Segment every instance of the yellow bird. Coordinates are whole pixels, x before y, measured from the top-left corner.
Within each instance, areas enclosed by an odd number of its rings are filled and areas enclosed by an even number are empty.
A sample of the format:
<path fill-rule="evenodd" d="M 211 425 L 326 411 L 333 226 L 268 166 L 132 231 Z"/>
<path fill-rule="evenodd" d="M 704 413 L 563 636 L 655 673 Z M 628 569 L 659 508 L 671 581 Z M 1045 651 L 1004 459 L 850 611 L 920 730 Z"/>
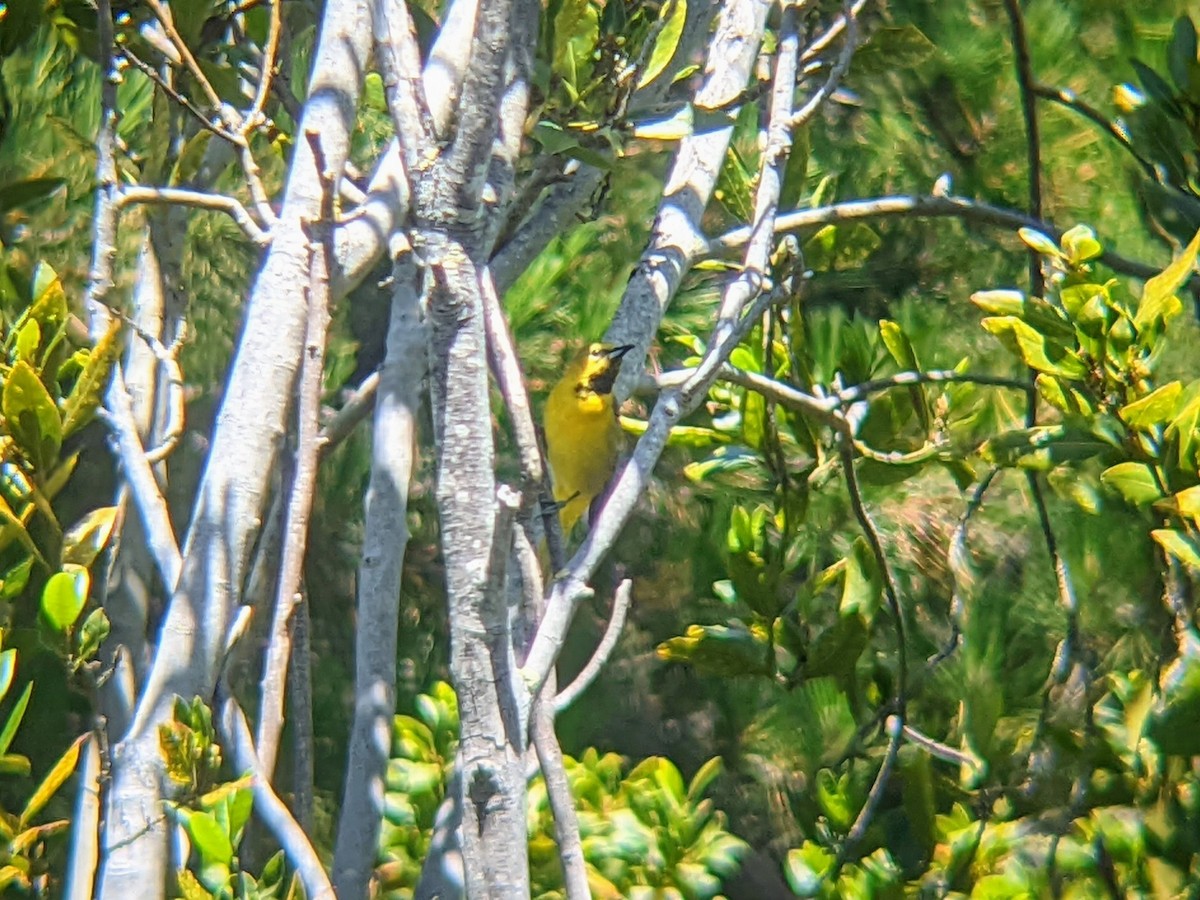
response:
<path fill-rule="evenodd" d="M 633 346 L 592 343 L 568 365 L 564 374 L 551 391 L 544 411 L 544 427 L 555 499 L 560 505 L 560 518 L 564 536 L 569 536 L 575 525 L 606 487 L 613 474 L 624 443 L 612 392 L 622 359 Z"/>

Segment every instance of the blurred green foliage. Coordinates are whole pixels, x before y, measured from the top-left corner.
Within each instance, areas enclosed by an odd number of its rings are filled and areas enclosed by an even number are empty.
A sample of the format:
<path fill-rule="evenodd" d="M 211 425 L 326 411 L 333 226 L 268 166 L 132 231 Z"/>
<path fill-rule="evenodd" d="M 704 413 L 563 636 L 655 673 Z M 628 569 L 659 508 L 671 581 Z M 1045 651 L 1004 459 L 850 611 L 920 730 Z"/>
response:
<path fill-rule="evenodd" d="M 1026 392 L 958 381 L 873 392 L 864 400 L 856 472 L 902 599 L 908 661 L 907 720 L 935 743 L 902 745 L 876 812 L 854 847 L 844 843 L 885 759 L 899 673 L 897 627 L 883 593 L 887 573 L 856 523 L 834 437 L 822 425 L 734 384 L 720 384 L 673 443 L 615 554 L 635 580 L 636 609 L 606 674 L 560 722 L 597 893 L 655 887 L 711 897 L 745 842 L 773 861 L 800 896 L 893 896 L 916 887 L 944 897 L 1138 892 L 1171 897 L 1196 880 L 1196 642 L 1191 608 L 1197 558 L 1195 323 L 1185 310 L 1181 266 L 1141 289 L 1099 275 L 1093 241 L 1163 266 L 1197 231 L 1197 42 L 1183 0 L 1023 3 L 1037 82 L 1086 102 L 1114 126 L 1102 127 L 1069 103 L 1040 102 L 1045 218 L 1094 224 L 1057 244 L 1026 234 L 1054 274 L 1045 298 L 1015 292 L 1028 262 L 1020 238 L 948 220 L 889 219 L 809 229 L 775 258 L 779 274 L 810 270 L 802 296 L 768 316 L 735 357 L 739 367 L 812 391 L 920 370 L 1036 377 L 1038 422 L 1025 422 Z M 112 522 L 105 511 L 63 529 L 51 504 L 73 462 L 70 435 L 85 420 L 117 341 L 71 350 L 60 332 L 87 273 L 99 87 L 87 4 L 9 4 L 0 35 L 0 231 L 9 264 L 3 288 L 6 466 L 0 494 L 13 512 L 0 532 L 1 591 L 26 629 L 21 658 L 40 640 L 58 668 L 85 680 L 102 629 L 80 552 L 100 551 Z M 836 100 L 797 137 L 785 187 L 786 205 L 801 208 L 890 193 L 925 194 L 946 174 L 956 194 L 1020 209 L 1027 195 L 1024 128 L 1003 4 L 894 1 L 868 11 L 863 45 Z M 556 238 L 504 298 L 536 403 L 580 342 L 601 335 L 648 235 L 672 144 L 638 117 L 672 111 L 682 80 L 663 110 L 628 112 L 630 60 L 645 59 L 652 73 L 671 53 L 685 2 L 562 2 L 546 7 L 530 135 L 541 156 L 518 173 L 534 183 L 566 158 L 602 165 L 607 179 L 585 218 Z M 445 677 L 445 613 L 428 453 L 412 493 L 398 666 L 401 716 L 396 719 L 379 877 L 400 895 L 414 883 L 444 791 L 457 721 Z M 327 811 L 341 790 L 352 674 L 353 601 L 368 450 L 361 431 L 325 459 L 313 525 L 323 550 L 306 565 L 312 603 L 318 803 Z M 186 498 L 232 351 L 256 251 L 225 217 L 200 212 L 185 227 L 182 289 L 192 338 L 184 350 L 190 438 L 172 461 L 172 495 Z M 219 896 L 252 890 L 239 857 L 249 793 L 219 761 L 202 709 L 182 705 L 166 752 L 195 761 L 176 817 L 193 841 L 184 895 Z M 122 178 L 150 184 L 186 184 L 207 148 L 195 124 L 131 67 L 119 87 Z M 266 31 L 264 5 L 245 14 L 245 47 L 232 39 L 228 2 L 177 3 L 179 27 L 222 100 L 244 101 L 243 72 Z M 677 369 L 699 354 L 715 298 L 735 265 L 719 258 L 694 269 L 667 315 L 653 365 Z M 369 282 L 336 311 L 326 386 L 330 405 L 374 364 L 367 338 L 386 301 Z M 761 103 L 746 103 L 704 227 L 713 235 L 746 222 L 757 163 Z M 286 103 L 271 102 L 272 127 L 254 139 L 265 186 L 279 188 L 295 127 Z M 286 90 L 303 97 L 314 24 L 311 4 L 287 4 Z M 531 848 L 540 891 L 560 890 L 541 787 L 531 788 Z M 366 166 L 390 132 L 376 84 L 368 83 L 354 140 L 354 162 Z M 598 599 L 585 604 L 563 659 L 564 677 L 587 659 L 608 613 Z M 1066 610 L 1025 472 L 1047 491 L 1049 523 L 1076 590 Z M 125 304 L 143 213 L 125 216 L 114 303 Z M 150 60 L 140 4 L 117 5 L 128 48 Z M 274 861 L 252 888 L 267 896 L 285 881 Z M 244 184 L 224 169 L 212 185 L 249 202 Z M 413 9 L 425 45 L 436 8 Z M 501 474 L 516 471 L 500 426 Z M 177 90 L 203 104 L 201 89 L 185 75 Z M 54 754 L 71 739 L 46 728 Z M 627 774 L 620 757 L 645 760 Z"/>

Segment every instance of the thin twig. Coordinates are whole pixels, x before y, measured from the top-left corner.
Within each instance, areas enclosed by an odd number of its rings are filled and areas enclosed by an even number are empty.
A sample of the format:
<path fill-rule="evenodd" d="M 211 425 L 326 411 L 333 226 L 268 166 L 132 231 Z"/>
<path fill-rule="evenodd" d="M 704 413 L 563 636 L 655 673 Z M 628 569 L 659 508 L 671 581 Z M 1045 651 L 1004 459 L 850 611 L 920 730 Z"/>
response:
<path fill-rule="evenodd" d="M 326 337 L 329 321 L 329 269 L 332 252 L 330 237 L 335 172 L 327 170 L 318 135 L 306 133 L 316 159 L 324 193 L 320 221 L 311 223 L 307 324 L 298 384 L 297 431 L 294 472 L 289 495 L 274 611 L 262 676 L 262 701 L 257 744 L 261 760 L 269 776 L 273 774 L 283 722 L 284 692 L 288 662 L 292 654 L 292 621 L 301 599 L 300 588 L 310 515 L 314 498 L 319 457 L 318 432 Z"/>
<path fill-rule="evenodd" d="M 905 371 L 885 378 L 868 381 L 837 391 L 838 401 L 844 404 L 849 404 L 865 398 L 869 395 L 898 387 L 934 383 L 964 383 L 1007 388 L 1024 392 L 1027 387 L 1026 382 L 1013 378 L 947 370 L 928 370 L 926 371 Z"/>
<path fill-rule="evenodd" d="M 591 657 L 569 685 L 558 692 L 554 699 L 555 712 L 562 712 L 568 708 L 587 690 L 606 664 L 617 644 L 625 622 L 631 601 L 631 580 L 625 579 L 618 587 L 614 597 L 612 610 L 606 630 Z"/>
<path fill-rule="evenodd" d="M 896 711 L 903 725 L 905 721 L 908 685 L 907 675 L 908 671 L 906 629 L 897 583 L 886 555 L 878 532 L 865 505 L 854 467 L 854 448 L 843 432 L 840 444 L 840 451 L 847 491 L 853 512 L 869 544 L 883 580 L 884 591 L 890 611 L 895 621 L 897 640 L 897 658 Z"/>
<path fill-rule="evenodd" d="M 214 110 L 219 109 L 222 103 L 221 98 L 199 66 L 194 56 L 176 28 L 169 10 L 163 6 L 160 0 L 145 0 L 146 5 L 161 25 L 165 34 L 174 46 L 189 72 L 196 81 Z"/>
<path fill-rule="evenodd" d="M 780 214 L 776 221 L 776 232 L 792 231 L 857 220 L 913 216 L 930 218 L 943 217 L 979 222 L 1013 231 L 1025 227 L 1035 229 L 1058 241 L 1064 231 L 1053 224 L 1020 212 L 961 197 L 951 196 L 905 196 L 901 195 L 858 200 Z M 1114 271 L 1142 279 L 1150 278 L 1159 273 L 1162 267 L 1148 264 L 1106 250 L 1099 258 Z M 749 238 L 750 228 L 742 225 L 713 240 L 710 246 L 713 253 L 740 249 Z M 1193 279 L 1200 281 L 1200 275 L 1192 275 Z"/>
<path fill-rule="evenodd" d="M 169 348 L 163 345 L 159 338 L 144 328 L 137 322 L 118 309 L 109 308 L 110 314 L 124 322 L 147 347 L 166 373 L 165 378 L 168 388 L 166 407 L 166 420 L 160 431 L 158 444 L 144 451 L 145 460 L 152 466 L 167 458 L 175 449 L 185 430 L 185 384 L 178 357 L 186 331 L 181 330 L 179 336 Z"/>
<path fill-rule="evenodd" d="M 840 847 L 833 876 L 849 858 L 855 848 L 865 835 L 874 817 L 890 779 L 904 734 L 902 719 L 897 715 L 889 715 L 885 723 L 885 730 L 888 734 L 889 739 L 884 758 L 865 802 Z"/>
<path fill-rule="evenodd" d="M 222 212 L 230 216 L 235 222 L 258 247 L 266 247 L 270 241 L 270 235 L 260 227 L 241 203 L 233 197 L 180 188 L 158 188 L 139 185 L 123 187 L 118 193 L 117 202 L 120 208 L 135 204 L 174 204 Z"/>
<path fill-rule="evenodd" d="M 283 0 L 269 0 L 270 13 L 267 42 L 262 51 L 262 61 L 260 75 L 251 107 L 243 119 L 241 132 L 244 138 L 261 123 L 267 99 L 269 95 L 276 65 L 282 30 L 282 20 L 281 9 Z"/>
<path fill-rule="evenodd" d="M 407 3 L 402 0 L 375 0 L 373 14 L 375 56 L 381 71 L 387 105 L 407 169 L 413 173 L 421 164 L 422 158 L 435 148 L 434 126 L 425 96 L 421 73 L 421 56 Z"/>
<path fill-rule="evenodd" d="M 1026 133 L 1028 180 L 1028 202 L 1030 215 L 1038 219 L 1042 219 L 1042 187 L 1040 135 L 1037 114 L 1036 79 L 1033 72 L 1029 43 L 1019 0 L 1004 0 L 1004 6 L 1010 22 L 1016 69 Z M 1031 295 L 1043 296 L 1045 285 L 1039 252 L 1029 248 L 1029 278 Z"/>
<path fill-rule="evenodd" d="M 100 415 L 116 435 L 121 465 L 142 519 L 149 549 L 166 589 L 171 592 L 177 583 L 182 564 L 182 559 L 166 503 L 138 434 L 131 401 L 121 368 L 116 366 L 106 397 L 106 410 Z"/>
<path fill-rule="evenodd" d="M 577 816 L 561 749 L 554 730 L 555 705 L 549 698 L 555 690 L 555 679 L 552 673 L 543 688 L 543 696 L 535 703 L 531 724 L 532 737 L 553 817 L 560 861 L 562 865 L 564 887 L 567 900 L 590 900 L 591 895 Z"/>
<path fill-rule="evenodd" d="M 920 747 L 934 757 L 950 763 L 978 771 L 980 767 L 979 761 L 971 756 L 953 748 L 926 735 L 910 725 L 904 724 L 903 729 L 904 737 L 914 744 Z"/>
<path fill-rule="evenodd" d="M 975 584 L 967 540 L 970 520 L 981 506 L 987 491 L 1001 471 L 998 467 L 990 470 L 976 487 L 952 535 L 947 552 L 947 566 L 951 574 L 953 589 L 950 606 L 951 635 L 941 649 L 927 660 L 927 669 L 932 669 L 939 665 L 957 649 L 962 638 L 967 595 L 973 595 Z"/>
<path fill-rule="evenodd" d="M 490 365 L 508 410 L 514 438 L 517 445 L 522 477 L 526 489 L 543 484 L 547 477 L 532 416 L 532 408 L 511 334 L 489 268 L 484 268 L 480 274 L 484 309 L 484 321 Z"/>
<path fill-rule="evenodd" d="M 291 728 L 292 762 L 292 807 L 300 824 L 307 833 L 312 833 L 314 808 L 314 741 L 311 664 L 311 623 L 309 598 L 303 592 L 293 615 L 291 664 L 288 670 L 288 690 L 287 694 L 288 718 Z"/>
<path fill-rule="evenodd" d="M 1033 92 L 1037 97 L 1057 103 L 1078 113 L 1104 130 L 1119 143 L 1136 161 L 1148 178 L 1159 182 L 1159 175 L 1152 162 L 1143 157 L 1125 129 L 1120 125 L 1106 117 L 1100 110 L 1083 100 L 1072 90 L 1065 88 L 1058 88 L 1039 83 L 1033 85 Z"/>
<path fill-rule="evenodd" d="M 859 16 L 869 0 L 855 0 L 848 11 L 837 16 L 823 33 L 808 43 L 800 57 L 800 64 L 805 65 L 820 56 L 847 28 L 850 23 Z"/>
<path fill-rule="evenodd" d="M 821 107 L 833 94 L 848 68 L 857 45 L 857 24 L 853 6 L 848 2 L 844 9 L 842 18 L 845 35 L 843 46 L 835 63 L 831 69 L 824 84 L 808 99 L 803 107 L 792 115 L 791 127 L 795 129 L 804 127 Z"/>
<path fill-rule="evenodd" d="M 226 686 L 219 698 L 219 725 L 226 744 L 231 749 L 235 764 L 241 770 L 250 772 L 255 814 L 267 825 L 296 870 L 307 896 L 324 900 L 334 900 L 335 896 L 330 880 L 320 859 L 304 831 L 271 786 L 271 780 L 256 753 L 246 716 Z"/>

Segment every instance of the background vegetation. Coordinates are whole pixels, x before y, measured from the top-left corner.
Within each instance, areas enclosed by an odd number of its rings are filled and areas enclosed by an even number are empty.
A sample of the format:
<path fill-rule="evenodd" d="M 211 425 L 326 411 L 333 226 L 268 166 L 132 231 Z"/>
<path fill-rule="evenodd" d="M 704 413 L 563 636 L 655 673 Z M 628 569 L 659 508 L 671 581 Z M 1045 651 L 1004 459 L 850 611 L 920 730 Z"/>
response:
<path fill-rule="evenodd" d="M 793 264 L 804 293 L 765 317 L 734 359 L 737 369 L 815 396 L 912 371 L 949 373 L 938 382 L 862 393 L 838 409 L 859 416 L 857 488 L 850 490 L 836 426 L 737 376 L 719 384 L 673 443 L 576 624 L 559 670 L 566 684 L 603 633 L 618 578 L 632 576 L 634 604 L 616 652 L 595 685 L 558 720 L 596 896 L 900 896 L 905 884 L 936 896 L 1187 896 L 1200 881 L 1199 650 L 1193 586 L 1200 566 L 1196 296 L 1188 292 L 1200 214 L 1200 62 L 1183 1 L 1031 0 L 1021 11 L 1039 96 L 1041 219 L 1067 238 L 993 227 L 967 216 L 869 218 L 798 231 Z M 79 313 L 88 271 L 99 84 L 85 13 L 72 6 L 10 3 L 0 24 L 0 301 L 4 323 L 3 648 L 0 658 L 0 810 L 0 883 L 12 891 L 54 895 L 61 883 L 71 805 L 62 786 L 78 736 L 89 730 L 102 615 L 91 610 L 87 569 L 106 540 L 112 495 L 103 424 L 81 425 L 99 402 L 93 367 L 112 362 L 107 344 L 75 351 L 65 314 L 45 312 L 48 290 Z M 788 208 L 816 208 L 865 197 L 948 194 L 1014 210 L 1029 209 L 1028 140 L 1006 3 L 891 0 L 863 11 L 864 42 L 832 103 L 797 137 Z M 397 665 L 401 684 L 378 883 L 395 896 L 411 896 L 451 771 L 458 716 L 447 678 L 446 613 L 426 427 L 412 496 Z M 542 399 L 579 343 L 602 335 L 648 234 L 672 143 L 630 140 L 610 166 L 592 215 L 555 239 L 505 295 L 505 309 L 533 396 Z M 354 577 L 360 546 L 369 436 L 360 428 L 323 461 L 304 580 L 311 603 L 317 847 L 331 846 L 352 709 Z M 171 463 L 172 514 L 182 523 L 237 331 L 255 249 L 225 217 L 204 212 L 189 219 L 185 239 L 187 431 Z M 203 710 L 186 708 L 179 719 L 180 823 L 192 836 L 191 870 L 177 882 L 185 896 L 283 893 L 287 870 L 247 833 L 248 790 L 222 756 Z M 337 308 L 326 361 L 325 402 L 332 409 L 379 362 L 386 300 L 370 283 Z M 720 253 L 692 272 L 663 324 L 652 367 L 675 370 L 696 356 L 727 268 Z M 167 100 L 133 72 L 118 88 L 125 162 L 144 181 L 163 180 L 158 128 Z M 706 226 L 716 236 L 747 221 L 761 109 L 747 105 Z M 548 814 L 536 782 L 530 798 L 531 863 L 538 892 L 561 891 Z M 1112 273 L 1100 247 L 1161 270 L 1181 254 L 1184 263 L 1155 282 Z M 382 108 L 365 98 L 358 135 L 364 157 L 388 137 Z M 295 84 L 305 79 L 312 10 L 292 9 Z M 560 4 L 560 29 L 606 4 Z M 276 185 L 289 148 L 274 146 L 264 178 Z M 118 284 L 128 290 L 134 245 L 120 247 Z M 898 695 L 910 734 L 891 734 Z M 1048 281 L 1030 291 L 1030 251 Z M 517 472 L 512 448 L 505 447 L 500 474 Z M 230 62 L 208 44 L 214 72 Z"/>

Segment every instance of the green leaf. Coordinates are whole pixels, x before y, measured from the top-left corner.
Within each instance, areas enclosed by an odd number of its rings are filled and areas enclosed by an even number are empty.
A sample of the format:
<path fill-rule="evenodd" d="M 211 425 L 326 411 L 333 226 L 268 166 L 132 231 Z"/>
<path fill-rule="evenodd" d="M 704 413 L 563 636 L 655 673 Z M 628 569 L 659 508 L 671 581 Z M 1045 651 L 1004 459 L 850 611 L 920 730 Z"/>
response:
<path fill-rule="evenodd" d="M 799 897 L 818 897 L 827 883 L 827 876 L 831 871 L 836 862 L 836 854 L 813 841 L 806 841 L 801 848 L 788 851 L 784 866 L 785 876 L 792 891 Z"/>
<path fill-rule="evenodd" d="M 1176 406 L 1183 389 L 1180 381 L 1174 381 L 1156 389 L 1146 396 L 1127 404 L 1120 409 L 1119 414 L 1123 421 L 1130 427 L 1141 430 L 1149 430 L 1160 425 L 1165 425 L 1174 414 Z"/>
<path fill-rule="evenodd" d="M 190 870 L 182 869 L 176 873 L 177 884 L 182 900 L 214 900 L 215 895 L 204 887 Z"/>
<path fill-rule="evenodd" d="M 41 327 L 43 335 L 54 335 L 66 321 L 69 312 L 67 299 L 60 280 L 53 268 L 44 262 L 39 262 L 34 272 L 32 296 L 33 301 L 24 318 L 36 320 Z"/>
<path fill-rule="evenodd" d="M 821 809 L 829 819 L 832 826 L 840 831 L 848 830 L 857 815 L 857 804 L 852 794 L 850 774 L 845 773 L 838 777 L 831 769 L 826 768 L 819 771 L 816 778 L 816 800 Z"/>
<path fill-rule="evenodd" d="M 62 561 L 66 564 L 73 564 L 88 568 L 107 543 L 119 510 L 116 506 L 100 508 L 89 513 L 66 532 L 63 537 Z"/>
<path fill-rule="evenodd" d="M 64 404 L 62 427 L 63 438 L 70 435 L 89 422 L 99 406 L 102 392 L 109 380 L 113 365 L 121 351 L 120 333 L 121 325 L 119 320 L 114 319 L 107 331 L 90 351 L 85 367 L 76 380 Z"/>
<path fill-rule="evenodd" d="M 880 605 L 883 587 L 877 561 L 866 539 L 861 536 L 855 539 L 851 552 L 846 558 L 845 578 L 839 608 L 839 617 L 857 616 L 869 626 Z"/>
<path fill-rule="evenodd" d="M 1174 81 L 1180 92 L 1186 94 L 1191 91 L 1197 64 L 1197 35 L 1195 27 L 1188 16 L 1180 15 L 1174 24 L 1171 44 L 1168 51 L 1168 68 Z"/>
<path fill-rule="evenodd" d="M 1200 753 L 1200 729 L 1196 728 L 1196 722 L 1200 720 L 1200 640 L 1194 631 L 1189 630 L 1181 638 L 1179 656 L 1163 671 L 1160 681 L 1160 703 L 1151 715 L 1145 734 L 1166 754 L 1190 757 Z"/>
<path fill-rule="evenodd" d="M 64 634 L 73 626 L 86 604 L 90 583 L 90 579 L 86 569 L 72 567 L 72 571 L 65 570 L 54 574 L 48 580 L 43 590 L 41 601 L 41 613 L 48 625 L 57 633 Z"/>
<path fill-rule="evenodd" d="M 387 105 L 384 86 L 382 78 L 377 72 L 368 72 L 364 80 L 362 91 L 362 103 L 366 108 L 383 113 L 387 112 Z"/>
<path fill-rule="evenodd" d="M 742 439 L 746 445 L 756 450 L 762 449 L 767 427 L 766 416 L 766 404 L 762 395 L 754 391 L 746 390 L 742 405 Z"/>
<path fill-rule="evenodd" d="M 665 69 L 674 55 L 681 37 L 687 14 L 687 0 L 667 0 L 660 12 L 660 21 L 664 22 L 657 36 L 647 65 L 638 82 L 639 89 L 654 81 Z"/>
<path fill-rule="evenodd" d="M 67 184 L 64 178 L 30 178 L 11 182 L 0 186 L 0 214 L 16 209 L 29 206 L 47 198 Z"/>
<path fill-rule="evenodd" d="M 15 537 L 21 544 L 39 563 L 48 568 L 49 566 L 29 532 L 22 517 L 17 516 L 4 498 L 0 494 L 0 522 L 5 523 L 0 530 L 0 550 L 5 546 Z M 26 507 L 28 513 L 32 507 Z"/>
<path fill-rule="evenodd" d="M 30 573 L 35 559 L 31 556 L 27 556 L 4 573 L 3 578 L 0 582 L 0 602 L 8 602 L 20 595 L 28 583 Z"/>
<path fill-rule="evenodd" d="M 1035 380 L 1039 395 L 1048 403 L 1067 415 L 1088 417 L 1094 413 L 1094 407 L 1084 394 L 1071 386 L 1069 381 L 1039 372 Z"/>
<path fill-rule="evenodd" d="M 573 97 L 577 97 L 587 81 L 591 68 L 591 61 L 599 36 L 599 9 L 587 0 L 564 0 L 554 18 L 553 41 L 553 71 L 562 79 L 564 86 Z"/>
<path fill-rule="evenodd" d="M 702 765 L 693 777 L 688 786 L 686 798 L 689 803 L 695 804 L 701 799 L 711 783 L 723 772 L 723 759 L 719 756 L 715 756 Z"/>
<path fill-rule="evenodd" d="M 1176 295 L 1177 290 L 1190 278 L 1200 246 L 1200 232 L 1197 233 L 1183 253 L 1159 274 L 1150 279 L 1146 283 L 1134 317 L 1134 324 L 1140 333 L 1160 321 L 1166 323 L 1182 311 L 1182 304 Z"/>
<path fill-rule="evenodd" d="M 1087 374 L 1088 368 L 1074 351 L 1053 340 L 1015 316 L 987 317 L 980 323 L 988 331 L 997 337 L 1028 366 L 1038 371 L 1074 380 L 1083 379 Z"/>
<path fill-rule="evenodd" d="M 752 204 L 754 176 L 749 167 L 736 146 L 731 144 L 725 159 L 719 172 L 713 195 L 733 218 L 741 222 L 750 222 L 754 209 Z"/>
<path fill-rule="evenodd" d="M 749 628 L 739 622 L 728 625 L 690 625 L 683 636 L 677 636 L 659 644 L 656 652 L 660 659 L 670 662 L 686 663 L 705 673 L 720 675 L 767 675 L 770 671 L 768 634 L 761 628 Z"/>
<path fill-rule="evenodd" d="M 89 736 L 88 732 L 77 738 L 54 765 L 30 798 L 20 816 L 20 828 L 25 828 L 50 800 L 75 770 L 83 743 Z"/>
<path fill-rule="evenodd" d="M 884 319 L 879 322 L 880 333 L 884 344 L 889 353 L 900 368 L 905 371 L 917 371 L 919 367 L 915 351 L 910 341 L 899 324 L 893 321 Z"/>
<path fill-rule="evenodd" d="M 1100 477 L 1102 483 L 1119 494 L 1132 506 L 1144 506 L 1159 500 L 1162 496 L 1162 490 L 1153 470 L 1148 464 L 1130 461 L 1126 461 L 1115 465 L 1105 470 Z"/>
<path fill-rule="evenodd" d="M 1021 316 L 1025 308 L 1025 297 L 1020 291 L 1012 290 L 991 290 L 974 292 L 969 299 L 984 312 L 997 316 Z"/>
<path fill-rule="evenodd" d="M 212 131 L 205 129 L 199 129 L 193 136 L 186 141 L 173 166 L 168 178 L 168 186 L 188 185 L 195 179 L 205 155 L 209 142 L 213 135 Z"/>
<path fill-rule="evenodd" d="M 13 366 L 0 396 L 0 404 L 11 435 L 36 469 L 44 474 L 57 458 L 62 438 L 62 424 L 53 400 L 33 369 L 25 361 L 19 361 Z"/>
<path fill-rule="evenodd" d="M 191 810 L 179 810 L 183 814 L 183 824 L 192 843 L 193 851 L 197 853 L 200 863 L 199 877 L 202 884 L 210 890 L 217 891 L 224 887 L 228 878 L 234 850 L 228 834 L 221 827 L 211 813 Z"/>
<path fill-rule="evenodd" d="M 109 620 L 103 608 L 96 608 L 89 614 L 80 628 L 77 643 L 76 655 L 80 663 L 90 660 L 99 649 L 103 642 L 109 635 L 111 628 Z"/>
<path fill-rule="evenodd" d="M 16 344 L 17 359 L 32 363 L 35 362 L 36 355 L 41 342 L 41 328 L 36 320 L 28 319 L 17 333 Z"/>
<path fill-rule="evenodd" d="M 1066 253 L 1068 262 L 1071 267 L 1078 268 L 1087 262 L 1100 256 L 1103 250 L 1092 229 L 1083 225 L 1077 225 L 1066 232 L 1062 237 L 1061 246 Z"/>
<path fill-rule="evenodd" d="M 0 755 L 7 754 L 9 748 L 21 723 L 31 697 L 34 682 L 29 682 L 11 711 L 0 733 Z"/>
<path fill-rule="evenodd" d="M 20 777 L 28 777 L 32 771 L 31 761 L 26 756 L 19 754 L 5 754 L 0 756 L 0 775 Z"/>
<path fill-rule="evenodd" d="M 869 76 L 915 69 L 938 52 L 936 46 L 925 33 L 913 24 L 895 25 L 882 24 L 871 30 L 868 39 L 855 52 L 851 64 L 853 72 L 859 75 Z"/>
<path fill-rule="evenodd" d="M 1047 256 L 1062 258 L 1063 254 L 1057 244 L 1048 236 L 1034 229 L 1023 227 L 1018 230 L 1018 235 L 1025 244 L 1037 252 Z"/>
<path fill-rule="evenodd" d="M 1151 531 L 1151 535 L 1158 544 L 1170 555 L 1191 568 L 1200 570 L 1200 543 L 1191 535 L 1183 531 L 1174 529 L 1156 529 Z"/>
<path fill-rule="evenodd" d="M 1109 445 L 1103 442 L 1087 431 L 1060 426 L 1038 426 L 1030 429 L 1018 429 L 1002 433 L 984 443 L 979 452 L 986 461 L 999 466 L 1028 468 L 1041 471 L 1051 469 L 1060 464 L 1089 458 L 1109 449 Z"/>

